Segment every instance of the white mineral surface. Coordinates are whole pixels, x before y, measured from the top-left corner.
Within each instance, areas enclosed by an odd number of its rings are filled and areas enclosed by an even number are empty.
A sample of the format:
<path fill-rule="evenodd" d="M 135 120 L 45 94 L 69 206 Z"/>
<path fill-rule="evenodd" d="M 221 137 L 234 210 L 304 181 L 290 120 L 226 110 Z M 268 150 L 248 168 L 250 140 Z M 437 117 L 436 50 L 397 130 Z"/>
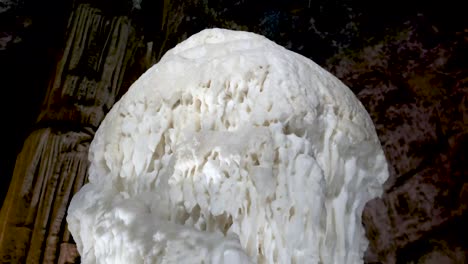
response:
<path fill-rule="evenodd" d="M 361 221 L 362 210 L 366 202 L 382 193 L 382 185 L 388 176 L 387 164 L 372 122 L 362 105 L 343 83 L 313 62 L 276 44 L 262 36 L 251 33 L 218 29 L 208 29 L 194 35 L 166 53 L 162 59 L 139 78 L 114 106 L 100 126 L 90 148 L 89 182 L 74 196 L 69 208 L 67 221 L 84 263 L 347 263 L 361 263 L 367 243 Z"/>

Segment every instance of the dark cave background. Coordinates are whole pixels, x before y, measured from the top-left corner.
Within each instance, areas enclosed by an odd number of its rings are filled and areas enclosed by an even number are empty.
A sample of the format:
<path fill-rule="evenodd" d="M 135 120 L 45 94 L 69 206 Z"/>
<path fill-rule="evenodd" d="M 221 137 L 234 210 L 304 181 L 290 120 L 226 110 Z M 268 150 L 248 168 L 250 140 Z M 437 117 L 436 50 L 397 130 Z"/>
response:
<path fill-rule="evenodd" d="M 4 141 L 0 163 L 0 201 L 4 200 L 13 177 L 22 181 L 22 174 L 13 172 L 31 166 L 16 159 L 21 150 L 27 157 L 27 138 L 40 130 L 60 135 L 72 132 L 93 134 L 103 116 L 137 78 L 169 49 L 181 41 L 205 28 L 218 27 L 250 31 L 264 35 L 279 44 L 311 59 L 335 75 L 352 89 L 371 115 L 390 165 L 390 177 L 386 184 L 384 197 L 370 202 L 362 216 L 370 243 L 365 263 L 465 263 L 468 258 L 467 204 L 468 200 L 467 159 L 468 139 L 468 20 L 465 9 L 457 1 L 433 2 L 388 1 L 365 3 L 360 1 L 256 0 L 198 0 L 88 1 L 67 0 L 61 1 L 0 0 L 0 86 L 2 90 L 3 135 Z M 88 39 L 78 67 L 57 73 L 59 62 L 66 59 L 66 44 L 72 37 L 73 16 L 81 6 L 83 10 L 92 10 L 105 20 L 120 18 L 128 27 L 123 53 L 125 66 L 116 93 L 98 93 L 95 101 L 81 99 L 83 94 L 71 94 L 65 99 L 53 95 L 53 83 L 59 74 L 100 81 L 99 72 L 91 60 L 95 54 L 106 54 L 99 37 Z M 75 243 L 70 239 L 64 239 L 64 226 L 59 233 L 63 240 L 57 250 L 47 251 L 45 239 L 33 239 L 37 224 L 22 223 L 19 211 L 28 208 L 29 200 L 12 191 L 10 201 L 25 200 L 21 206 L 13 202 L 4 202 L 0 219 L 7 228 L 0 229 L 0 263 L 22 263 L 34 259 L 44 263 L 79 263 L 79 256 L 70 257 L 66 262 L 60 255 Z M 83 109 L 98 107 L 99 113 L 94 121 L 83 118 Z M 15 239 L 6 239 L 14 231 L 7 226 L 21 226 L 29 231 Z M 33 247 L 39 252 L 36 257 L 30 257 Z M 95 33 L 104 35 L 111 28 Z M 86 37 L 74 36 L 75 42 Z"/>

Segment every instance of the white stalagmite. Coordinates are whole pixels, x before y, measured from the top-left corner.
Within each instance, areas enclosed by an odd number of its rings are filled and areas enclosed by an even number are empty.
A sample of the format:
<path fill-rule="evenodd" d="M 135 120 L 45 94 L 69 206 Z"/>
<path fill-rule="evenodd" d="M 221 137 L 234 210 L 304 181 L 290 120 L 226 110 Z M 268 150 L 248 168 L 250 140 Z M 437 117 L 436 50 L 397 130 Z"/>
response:
<path fill-rule="evenodd" d="M 67 220 L 84 263 L 341 263 L 361 263 L 367 243 L 361 221 L 362 210 L 366 202 L 382 193 L 382 185 L 388 176 L 387 164 L 372 122 L 364 108 L 350 90 L 339 80 L 307 58 L 287 50 L 263 37 L 252 33 L 219 29 L 208 29 L 194 35 L 167 52 L 160 62 L 143 74 L 108 114 L 97 131 L 90 150 L 89 182 L 74 197 L 69 208 Z"/>

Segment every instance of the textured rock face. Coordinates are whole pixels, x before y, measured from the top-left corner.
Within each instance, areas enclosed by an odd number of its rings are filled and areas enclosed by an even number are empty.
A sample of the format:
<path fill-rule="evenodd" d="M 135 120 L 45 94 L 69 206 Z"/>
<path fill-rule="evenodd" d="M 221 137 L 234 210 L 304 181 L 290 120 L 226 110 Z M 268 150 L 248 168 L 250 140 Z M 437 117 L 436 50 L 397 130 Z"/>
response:
<path fill-rule="evenodd" d="M 437 258 L 452 259 L 453 263 L 464 263 L 459 260 L 467 257 L 460 248 L 460 240 L 467 235 L 466 228 L 460 226 L 459 222 L 466 222 L 466 205 L 468 201 L 464 195 L 465 179 L 459 175 L 466 175 L 466 165 L 459 166 L 466 159 L 466 155 L 459 151 L 466 145 L 467 133 L 467 110 L 465 101 L 468 95 L 466 88 L 467 70 L 466 63 L 460 63 L 459 57 L 463 55 L 467 44 L 466 33 L 457 32 L 444 35 L 422 15 L 418 18 L 410 20 L 397 31 L 376 43 L 354 53 L 338 54 L 330 62 L 329 69 L 353 89 L 371 115 L 390 165 L 390 176 L 385 185 L 386 191 L 381 200 L 376 200 L 369 203 L 364 212 L 363 217 L 370 243 L 367 258 L 368 262 L 401 263 L 413 262 L 432 263 L 439 263 Z"/>
<path fill-rule="evenodd" d="M 315 263 L 360 263 L 367 245 L 360 219 L 365 202 L 382 193 L 382 186 L 388 175 L 386 162 L 372 123 L 367 113 L 351 91 L 337 79 L 311 61 L 253 33 L 210 28 L 194 35 L 171 50 L 136 82 L 107 115 L 97 132 L 90 149 L 90 181 L 72 200 L 67 218 L 70 230 L 75 238 L 84 263 L 200 263 L 204 261 L 211 263 Z"/>
<path fill-rule="evenodd" d="M 463 264 L 467 256 L 468 183 L 467 178 L 468 107 L 468 66 L 466 61 L 468 46 L 466 15 L 461 3 L 442 4 L 435 2 L 422 5 L 405 2 L 384 2 L 366 3 L 335 1 L 271 1 L 255 0 L 233 1 L 228 0 L 210 1 L 141 1 L 141 11 L 131 15 L 132 19 L 145 22 L 145 43 L 130 30 L 128 40 L 120 27 L 128 28 L 129 19 L 120 16 L 129 13 L 128 1 L 92 1 L 100 6 L 102 13 L 93 8 L 73 7 L 66 40 L 71 49 L 57 61 L 52 54 L 62 54 L 65 48 L 62 38 L 70 13 L 71 1 L 53 1 L 53 9 L 39 1 L 12 1 L 0 1 L 0 69 L 2 93 L 3 132 L 2 152 L 7 155 L 0 160 L 0 187 L 7 190 L 16 157 L 26 135 L 38 130 L 64 137 L 71 132 L 83 133 L 75 145 L 86 147 L 96 128 L 87 123 L 81 124 L 79 120 L 91 120 L 90 109 L 102 118 L 114 100 L 111 93 L 98 92 L 98 100 L 82 100 L 93 97 L 94 89 L 82 88 L 94 86 L 99 80 L 92 67 L 80 67 L 98 57 L 101 65 L 109 55 L 104 39 L 125 41 L 112 50 L 118 53 L 128 49 L 124 60 L 106 60 L 119 65 L 114 68 L 120 94 L 168 49 L 198 31 L 215 26 L 260 33 L 280 44 L 315 61 L 340 79 L 356 94 L 371 116 L 389 163 L 390 174 L 382 199 L 372 200 L 365 208 L 362 220 L 370 243 L 365 258 L 366 263 L 441 263 L 445 260 Z M 24 221 L 20 217 L 42 217 L 48 213 L 39 214 L 29 210 L 48 197 L 40 193 L 49 187 L 44 181 L 32 181 L 31 189 L 38 193 L 35 201 L 14 192 L 2 208 L 10 213 L 1 218 L 3 237 L 10 240 L 0 243 L 0 259 L 7 263 L 23 263 L 32 249 L 46 256 L 44 240 L 36 239 L 31 243 L 35 220 Z M 40 172 L 32 156 L 38 156 L 40 161 L 57 167 L 53 170 L 41 170 L 48 173 L 73 174 L 68 166 L 54 165 L 66 159 L 49 159 L 47 153 L 54 147 L 38 148 L 39 135 L 35 141 L 27 140 L 16 165 L 15 184 L 29 181 Z M 67 234 L 66 221 L 62 218 L 58 237 L 62 244 L 48 247 L 57 249 L 50 263 L 79 261 L 73 239 Z M 58 62 L 58 75 L 73 75 L 68 82 L 78 84 L 73 92 L 62 93 L 60 89 L 71 86 L 60 84 L 54 88 L 54 95 L 42 109 L 41 121 L 35 124 L 39 102 L 53 89 L 47 82 L 60 78 L 62 83 L 67 77 L 49 76 L 49 69 Z M 68 67 L 67 60 L 74 52 L 81 54 L 79 72 Z M 28 236 L 18 235 L 16 225 L 30 231 Z M 82 155 L 75 148 L 64 148 L 61 157 L 67 152 Z M 77 89 L 84 78 L 91 84 Z M 48 236 L 50 224 L 39 231 Z M 68 141 L 54 136 L 54 142 Z M 24 173 L 26 167 L 37 173 Z M 66 22 L 59 28 L 61 16 Z M 111 27 L 99 27 L 109 21 Z M 33 154 L 32 149 L 38 149 L 41 153 Z M 43 174 L 41 179 L 54 178 Z M 79 113 L 86 108 L 89 114 Z M 112 85 L 98 85 L 103 89 Z M 52 209 L 56 203 L 48 201 Z M 104 107 L 92 108 L 94 104 Z"/>
<path fill-rule="evenodd" d="M 2 210 L 0 231 L 0 255 L 2 263 L 54 263 L 58 255 L 57 248 L 61 243 L 70 241 L 70 234 L 63 228 L 62 223 L 71 195 L 83 186 L 87 173 L 87 147 L 92 137 L 88 134 L 75 132 L 63 133 L 55 133 L 49 128 L 36 131 L 29 136 L 25 143 L 25 147 L 18 158 L 14 177 L 4 206 Z M 25 250 L 28 254 L 24 255 Z"/>
<path fill-rule="evenodd" d="M 72 195 L 79 190 L 87 179 L 88 162 L 87 157 L 89 144 L 94 135 L 93 131 L 104 117 L 104 111 L 112 106 L 119 90 L 127 62 L 132 51 L 132 45 L 136 43 L 128 19 L 124 17 L 109 19 L 101 14 L 98 10 L 85 5 L 79 7 L 71 14 L 68 39 L 61 58 L 58 63 L 37 122 L 38 127 L 47 126 L 32 132 L 24 142 L 24 146 L 17 159 L 12 182 L 0 214 L 0 263 L 72 263 L 79 257 L 75 246 L 64 221 L 65 213 Z M 98 43 L 105 43 L 102 50 Z"/>

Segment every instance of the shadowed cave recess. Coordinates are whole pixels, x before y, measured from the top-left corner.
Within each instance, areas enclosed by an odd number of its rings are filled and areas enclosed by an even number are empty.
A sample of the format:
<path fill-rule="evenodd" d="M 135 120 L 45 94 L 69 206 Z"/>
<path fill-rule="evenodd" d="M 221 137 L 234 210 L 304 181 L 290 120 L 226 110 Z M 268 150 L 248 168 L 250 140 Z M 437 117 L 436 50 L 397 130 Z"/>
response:
<path fill-rule="evenodd" d="M 206 28 L 217 27 L 255 32 L 314 61 L 344 82 L 360 100 L 372 118 L 389 164 L 390 176 L 385 185 L 383 196 L 368 203 L 362 217 L 369 243 L 364 263 L 465 263 L 467 259 L 467 209 L 468 191 L 466 150 L 468 146 L 467 72 L 468 22 L 462 8 L 454 2 L 416 4 L 402 1 L 367 4 L 349 1 L 290 1 L 212 0 L 73 1 L 28 1 L 0 0 L 0 77 L 4 93 L 2 102 L 4 143 L 0 165 L 0 199 L 3 203 L 0 215 L 0 263 L 80 263 L 80 258 L 65 221 L 66 211 L 72 197 L 87 180 L 87 151 L 99 124 L 112 106 L 144 71 L 157 62 L 166 51 L 193 34 Z"/>

